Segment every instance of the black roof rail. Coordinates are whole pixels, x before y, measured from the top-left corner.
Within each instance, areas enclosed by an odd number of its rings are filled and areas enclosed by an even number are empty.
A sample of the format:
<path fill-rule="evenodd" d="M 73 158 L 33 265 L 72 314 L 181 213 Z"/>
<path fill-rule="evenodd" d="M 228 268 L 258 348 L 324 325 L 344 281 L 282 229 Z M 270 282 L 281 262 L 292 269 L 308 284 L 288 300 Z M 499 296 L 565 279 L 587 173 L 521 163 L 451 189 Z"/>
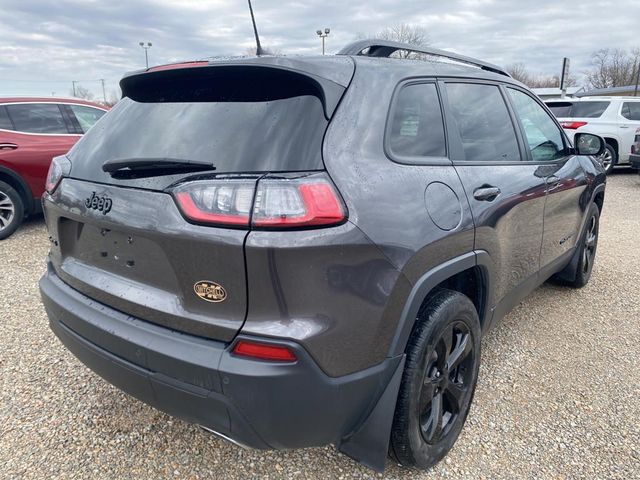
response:
<path fill-rule="evenodd" d="M 341 55 L 362 55 L 372 57 L 388 57 L 398 50 L 402 50 L 434 56 L 443 57 L 454 61 L 471 65 L 478 67 L 482 69 L 510 77 L 508 73 L 500 67 L 477 59 L 438 49 L 427 47 L 420 47 L 398 42 L 378 39 L 367 39 L 356 41 L 345 46 L 336 54 Z M 364 49 L 368 49 L 367 53 L 363 53 Z"/>

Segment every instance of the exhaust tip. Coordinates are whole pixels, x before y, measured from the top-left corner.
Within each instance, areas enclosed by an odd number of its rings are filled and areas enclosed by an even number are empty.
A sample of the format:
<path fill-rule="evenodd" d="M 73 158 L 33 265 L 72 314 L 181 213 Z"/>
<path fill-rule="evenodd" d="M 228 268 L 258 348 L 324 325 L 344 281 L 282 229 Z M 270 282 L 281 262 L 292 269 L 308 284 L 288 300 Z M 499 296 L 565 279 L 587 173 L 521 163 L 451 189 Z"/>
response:
<path fill-rule="evenodd" d="M 217 431 L 210 428 L 202 425 L 198 425 L 201 429 L 221 439 L 229 442 L 246 450 L 252 450 L 250 447 Z"/>

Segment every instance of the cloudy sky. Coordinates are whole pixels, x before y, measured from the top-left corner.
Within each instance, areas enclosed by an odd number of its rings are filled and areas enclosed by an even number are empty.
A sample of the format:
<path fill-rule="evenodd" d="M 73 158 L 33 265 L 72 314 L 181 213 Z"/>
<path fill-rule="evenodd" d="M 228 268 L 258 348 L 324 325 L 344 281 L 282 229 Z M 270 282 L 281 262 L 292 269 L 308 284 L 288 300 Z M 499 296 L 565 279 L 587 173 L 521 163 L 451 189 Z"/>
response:
<path fill-rule="evenodd" d="M 505 65 L 523 61 L 534 73 L 557 74 L 564 56 L 571 57 L 572 72 L 579 77 L 589 66 L 591 52 L 603 47 L 640 48 L 640 0 L 600 1 L 560 2 L 556 0 L 538 0 L 534 2 L 495 0 L 396 0 L 338 1 L 252 0 L 263 44 L 287 54 L 314 54 L 320 51 L 320 42 L 315 33 L 318 28 L 331 27 L 331 33 L 327 41 L 327 53 L 335 52 L 359 33 L 372 34 L 388 26 L 401 23 L 421 25 L 430 31 L 431 45 Z M 107 94 L 116 92 L 118 79 L 127 71 L 144 67 L 144 53 L 138 44 L 141 40 L 154 43 L 149 52 L 151 65 L 221 55 L 240 55 L 253 45 L 253 33 L 245 0 L 53 0 L 2 0 L 0 28 L 0 95 L 14 94 L 69 95 L 72 79 L 101 96 L 100 78 L 105 79 Z"/>

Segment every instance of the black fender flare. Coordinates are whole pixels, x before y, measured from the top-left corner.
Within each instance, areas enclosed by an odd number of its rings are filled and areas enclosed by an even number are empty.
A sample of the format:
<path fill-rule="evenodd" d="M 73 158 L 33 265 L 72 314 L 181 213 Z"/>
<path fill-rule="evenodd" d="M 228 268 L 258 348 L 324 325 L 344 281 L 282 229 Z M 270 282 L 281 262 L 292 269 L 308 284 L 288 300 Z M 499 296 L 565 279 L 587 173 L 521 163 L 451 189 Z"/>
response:
<path fill-rule="evenodd" d="M 399 320 L 396 331 L 389 348 L 388 357 L 393 357 L 404 353 L 405 349 L 419 310 L 428 294 L 438 285 L 452 276 L 470 268 L 479 267 L 482 274 L 482 279 L 484 286 L 483 310 L 480 323 L 484 327 L 490 324 L 490 315 L 492 305 L 489 305 L 489 301 L 492 297 L 491 293 L 491 284 L 492 260 L 487 252 L 483 250 L 474 250 L 449 260 L 427 272 L 417 280 L 410 293 Z"/>
<path fill-rule="evenodd" d="M 15 183 L 17 183 L 21 191 L 19 192 L 25 201 L 25 213 L 28 214 L 32 213 L 34 210 L 34 200 L 33 195 L 30 188 L 24 180 L 14 171 L 0 164 L 0 174 L 4 174 L 11 178 Z"/>

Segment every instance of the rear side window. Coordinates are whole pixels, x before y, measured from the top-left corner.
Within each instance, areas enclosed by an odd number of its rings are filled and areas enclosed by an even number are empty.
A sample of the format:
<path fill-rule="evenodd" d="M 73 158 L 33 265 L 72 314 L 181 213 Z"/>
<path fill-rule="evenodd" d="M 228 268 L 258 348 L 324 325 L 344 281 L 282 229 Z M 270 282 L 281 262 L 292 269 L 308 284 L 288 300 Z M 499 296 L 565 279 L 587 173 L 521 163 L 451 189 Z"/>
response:
<path fill-rule="evenodd" d="M 10 118 L 9 117 L 5 106 L 0 106 L 0 129 L 11 130 L 13 130 L 13 126 Z"/>
<path fill-rule="evenodd" d="M 96 108 L 80 105 L 69 105 L 72 111 L 79 123 L 84 134 L 107 112 Z"/>
<path fill-rule="evenodd" d="M 464 160 L 489 162 L 502 161 L 521 161 L 515 130 L 506 105 L 498 87 L 494 85 L 463 83 L 446 83 L 447 93 L 453 122 L 457 128 L 464 151 Z"/>
<path fill-rule="evenodd" d="M 640 102 L 624 102 L 622 108 L 621 113 L 624 118 L 635 121 L 640 121 Z"/>
<path fill-rule="evenodd" d="M 9 115 L 16 131 L 28 133 L 53 134 L 65 134 L 69 133 L 58 105 L 53 103 L 33 104 L 23 103 L 25 104 L 15 104 L 6 106 Z"/>
<path fill-rule="evenodd" d="M 436 86 L 432 83 L 405 85 L 400 91 L 394 104 L 388 136 L 388 148 L 395 157 L 442 157 L 446 156 L 445 138 L 442 114 Z"/>

